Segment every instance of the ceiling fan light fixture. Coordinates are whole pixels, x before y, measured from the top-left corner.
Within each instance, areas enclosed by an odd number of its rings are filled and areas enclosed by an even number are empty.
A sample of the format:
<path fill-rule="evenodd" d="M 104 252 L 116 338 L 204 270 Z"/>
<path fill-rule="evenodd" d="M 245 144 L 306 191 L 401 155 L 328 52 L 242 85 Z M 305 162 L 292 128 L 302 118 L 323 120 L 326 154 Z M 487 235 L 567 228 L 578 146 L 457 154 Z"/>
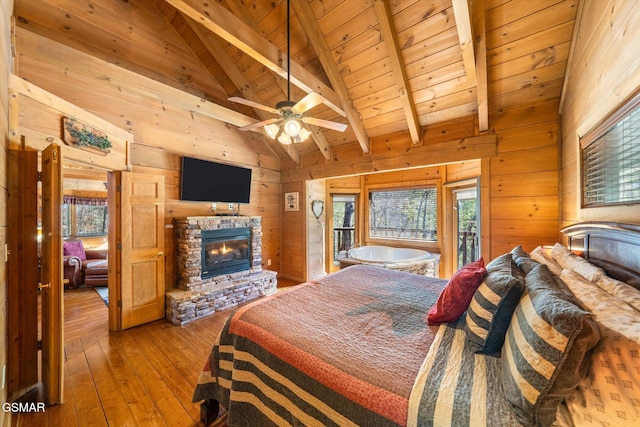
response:
<path fill-rule="evenodd" d="M 270 138 L 275 139 L 280 131 L 280 127 L 276 124 L 272 123 L 273 124 L 266 125 L 265 124 L 264 129 L 267 134 Z"/>
<path fill-rule="evenodd" d="M 302 142 L 306 140 L 311 134 L 311 132 L 305 128 L 303 127 L 302 127 L 298 135 L 301 140 L 300 142 Z"/>
<path fill-rule="evenodd" d="M 286 134 L 283 131 L 278 137 L 278 142 L 279 142 L 283 145 L 289 145 L 293 143 L 292 138 L 291 138 Z"/>
<path fill-rule="evenodd" d="M 300 132 L 302 128 L 301 124 L 298 120 L 294 118 L 289 118 L 291 119 L 285 119 L 283 126 L 283 132 L 287 134 L 289 137 L 293 137 L 297 136 Z"/>

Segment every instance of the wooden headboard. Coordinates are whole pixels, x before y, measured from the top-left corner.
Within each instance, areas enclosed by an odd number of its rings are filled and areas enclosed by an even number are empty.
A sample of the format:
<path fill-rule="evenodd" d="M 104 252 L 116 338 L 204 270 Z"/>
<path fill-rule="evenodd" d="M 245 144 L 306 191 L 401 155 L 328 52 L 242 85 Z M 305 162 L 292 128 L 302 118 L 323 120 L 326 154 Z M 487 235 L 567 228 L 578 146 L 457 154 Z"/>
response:
<path fill-rule="evenodd" d="M 604 269 L 609 276 L 625 282 L 640 290 L 640 225 L 604 222 L 590 222 L 588 223 L 580 223 L 569 226 L 561 230 L 568 239 L 568 247 L 574 252 L 579 254 L 594 264 Z"/>

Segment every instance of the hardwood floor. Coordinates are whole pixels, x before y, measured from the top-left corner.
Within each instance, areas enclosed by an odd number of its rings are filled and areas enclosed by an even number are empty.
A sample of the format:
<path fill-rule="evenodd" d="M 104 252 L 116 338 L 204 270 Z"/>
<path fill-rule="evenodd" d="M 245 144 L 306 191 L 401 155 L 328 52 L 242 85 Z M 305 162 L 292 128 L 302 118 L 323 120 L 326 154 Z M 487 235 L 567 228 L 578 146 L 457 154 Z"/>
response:
<path fill-rule="evenodd" d="M 211 347 L 229 312 L 220 312 L 182 327 L 175 326 L 164 319 L 121 332 L 108 332 L 107 308 L 94 289 L 77 289 L 65 291 L 65 377 L 64 404 L 46 408 L 45 413 L 29 413 L 14 415 L 12 425 L 17 426 L 169 426 L 200 426 L 200 403 L 191 403 L 193 389 Z M 284 280 L 279 287 L 296 284 Z"/>

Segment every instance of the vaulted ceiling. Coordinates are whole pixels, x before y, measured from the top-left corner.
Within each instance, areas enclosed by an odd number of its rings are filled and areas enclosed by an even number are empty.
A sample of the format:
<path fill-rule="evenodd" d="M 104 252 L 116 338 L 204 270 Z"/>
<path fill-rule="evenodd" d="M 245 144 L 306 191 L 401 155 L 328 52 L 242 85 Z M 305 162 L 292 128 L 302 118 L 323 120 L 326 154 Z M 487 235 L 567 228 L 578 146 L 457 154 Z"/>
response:
<path fill-rule="evenodd" d="M 408 144 L 421 144 L 424 128 L 434 123 L 475 115 L 478 133 L 491 131 L 491 114 L 512 107 L 560 99 L 579 0 L 291 0 L 291 99 L 296 102 L 312 90 L 321 94 L 327 101 L 307 112 L 314 117 L 349 124 L 345 133 L 307 125 L 313 136 L 305 142 L 284 148 L 264 134 L 264 139 L 281 157 L 298 163 L 303 155 L 319 152 L 328 160 L 334 147 L 351 144 L 368 153 L 371 138 L 401 133 L 408 136 Z M 227 101 L 235 95 L 270 107 L 287 98 L 287 1 L 281 0 L 15 0 L 17 25 L 56 41 L 247 115 L 248 122 L 273 118 L 270 112 Z"/>

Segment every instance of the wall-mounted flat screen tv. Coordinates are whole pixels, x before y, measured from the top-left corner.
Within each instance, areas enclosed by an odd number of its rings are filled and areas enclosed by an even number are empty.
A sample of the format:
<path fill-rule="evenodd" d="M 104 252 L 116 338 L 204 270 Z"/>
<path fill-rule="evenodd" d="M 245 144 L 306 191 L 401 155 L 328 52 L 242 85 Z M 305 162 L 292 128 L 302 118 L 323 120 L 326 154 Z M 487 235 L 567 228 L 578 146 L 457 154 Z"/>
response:
<path fill-rule="evenodd" d="M 186 201 L 226 202 L 231 203 L 249 203 L 250 199 L 251 181 L 252 170 L 251 169 L 192 158 L 184 156 L 182 160 L 181 185 L 180 199 Z"/>

